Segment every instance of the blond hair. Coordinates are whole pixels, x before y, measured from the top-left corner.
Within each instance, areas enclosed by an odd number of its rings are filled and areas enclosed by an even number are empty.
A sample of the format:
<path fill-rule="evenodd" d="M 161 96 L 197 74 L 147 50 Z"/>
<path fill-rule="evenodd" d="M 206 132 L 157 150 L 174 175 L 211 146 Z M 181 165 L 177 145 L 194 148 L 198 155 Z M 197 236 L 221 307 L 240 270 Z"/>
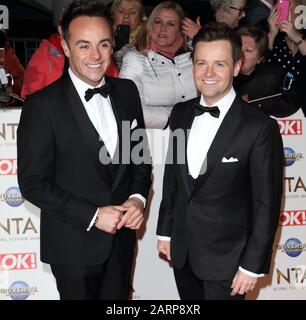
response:
<path fill-rule="evenodd" d="M 137 50 L 143 54 L 147 55 L 148 48 L 151 40 L 150 36 L 154 20 L 158 12 L 162 9 L 170 9 L 174 10 L 177 14 L 179 18 L 180 24 L 180 31 L 181 29 L 181 21 L 183 20 L 184 16 L 184 12 L 182 8 L 178 3 L 170 1 L 164 1 L 158 5 L 154 8 L 146 23 L 144 28 L 141 30 L 137 36 L 136 43 L 135 45 Z"/>
<path fill-rule="evenodd" d="M 111 16 L 114 22 L 114 18 L 115 14 L 119 7 L 124 1 L 129 2 L 135 2 L 137 10 L 138 10 L 138 15 L 139 21 L 140 23 L 146 20 L 146 16 L 145 12 L 144 7 L 141 0 L 114 0 L 111 7 Z"/>

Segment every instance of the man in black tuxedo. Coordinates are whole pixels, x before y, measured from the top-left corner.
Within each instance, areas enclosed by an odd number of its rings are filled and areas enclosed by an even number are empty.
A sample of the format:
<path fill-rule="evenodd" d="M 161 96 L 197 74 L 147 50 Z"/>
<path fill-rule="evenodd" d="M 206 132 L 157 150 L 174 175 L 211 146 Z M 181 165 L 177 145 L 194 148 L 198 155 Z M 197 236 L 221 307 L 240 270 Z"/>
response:
<path fill-rule="evenodd" d="M 127 299 L 131 285 L 131 269 L 136 238 L 135 229 L 139 228 L 143 220 L 143 213 L 150 184 L 151 165 L 146 162 L 129 162 L 130 148 L 126 154 L 126 144 L 131 143 L 131 150 L 139 141 L 144 146 L 139 157 L 148 159 L 145 137 L 133 142 L 126 134 L 123 141 L 124 128 L 122 123 L 129 124 L 129 130 L 145 128 L 138 92 L 133 82 L 103 76 L 110 65 L 113 43 L 112 31 L 104 6 L 100 1 L 72 1 L 65 11 L 61 19 L 62 45 L 69 62 L 69 71 L 51 85 L 32 95 L 25 101 L 18 130 L 18 177 L 21 191 L 25 198 L 41 209 L 41 260 L 51 265 L 61 299 Z"/>
<path fill-rule="evenodd" d="M 170 128 L 176 138 L 170 139 L 164 178 L 163 197 L 160 209 L 157 231 L 159 251 L 173 261 L 176 282 L 181 299 L 243 299 L 246 293 L 254 288 L 258 277 L 268 272 L 271 258 L 271 250 L 279 218 L 282 189 L 283 155 L 282 142 L 277 122 L 254 108 L 249 106 L 238 97 L 232 87 L 233 77 L 238 75 L 241 63 L 240 59 L 241 41 L 238 35 L 224 24 L 212 23 L 201 29 L 194 39 L 193 48 L 194 76 L 196 85 L 202 96 L 186 102 L 179 103 L 174 107 L 170 119 Z M 182 135 L 179 131 L 184 132 L 187 141 L 183 143 L 179 139 Z M 170 163 L 172 156 L 174 162 Z"/>

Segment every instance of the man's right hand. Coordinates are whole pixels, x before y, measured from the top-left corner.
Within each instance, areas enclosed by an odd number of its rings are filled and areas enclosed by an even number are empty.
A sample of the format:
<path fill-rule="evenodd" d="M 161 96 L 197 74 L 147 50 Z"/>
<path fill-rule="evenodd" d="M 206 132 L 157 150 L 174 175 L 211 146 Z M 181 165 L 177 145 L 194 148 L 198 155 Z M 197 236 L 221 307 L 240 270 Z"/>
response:
<path fill-rule="evenodd" d="M 158 240 L 157 248 L 159 252 L 166 256 L 169 262 L 170 260 L 171 262 L 170 249 L 170 241 L 160 240 Z"/>
<path fill-rule="evenodd" d="M 98 229 L 102 230 L 108 233 L 115 234 L 117 230 L 117 226 L 121 220 L 123 216 L 123 213 L 129 209 L 123 206 L 106 206 L 104 207 L 100 207 L 98 213 L 98 220 L 96 224 L 95 225 Z"/>

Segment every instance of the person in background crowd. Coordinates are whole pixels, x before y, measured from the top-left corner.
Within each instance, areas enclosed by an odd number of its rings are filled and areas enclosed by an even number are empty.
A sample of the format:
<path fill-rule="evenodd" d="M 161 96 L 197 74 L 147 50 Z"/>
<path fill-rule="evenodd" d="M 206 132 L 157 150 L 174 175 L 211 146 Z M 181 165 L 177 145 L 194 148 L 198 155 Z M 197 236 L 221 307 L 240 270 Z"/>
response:
<path fill-rule="evenodd" d="M 145 11 L 142 2 L 139 0 L 116 0 L 112 2 L 111 10 L 111 14 L 113 21 L 114 32 L 116 32 L 117 26 L 121 24 L 129 25 L 130 29 L 129 40 L 129 44 L 134 44 L 137 34 L 142 27 L 146 19 Z"/>
<path fill-rule="evenodd" d="M 118 50 L 117 51 L 115 46 L 115 51 L 113 55 L 115 59 L 117 65 L 120 70 L 122 63 L 123 57 L 130 48 L 134 46 L 137 35 L 143 26 L 146 19 L 145 11 L 141 0 L 116 0 L 112 2 L 111 11 L 111 15 L 113 20 L 113 24 L 115 36 L 119 36 L 118 26 L 123 25 L 128 25 L 130 28 L 128 43 Z"/>
<path fill-rule="evenodd" d="M 239 95 L 252 105 L 267 114 L 277 117 L 285 117 L 294 114 L 299 108 L 297 91 L 293 88 L 289 88 L 285 87 L 285 76 L 284 72 L 280 66 L 273 66 L 263 63 L 265 58 L 267 47 L 268 49 L 268 36 L 262 29 L 257 26 L 245 26 L 239 29 L 237 33 L 241 36 L 242 42 L 242 53 L 241 57 L 242 65 L 238 76 L 234 78 L 234 87 Z M 251 100 L 261 99 L 252 103 Z"/>
<path fill-rule="evenodd" d="M 178 102 L 187 100 L 195 97 L 197 93 L 192 74 L 192 62 L 190 58 L 190 53 L 186 49 L 185 40 L 181 28 L 181 23 L 184 16 L 182 8 L 176 2 L 166 1 L 155 7 L 150 16 L 145 27 L 139 36 L 136 45 L 137 50 L 130 51 L 125 55 L 119 77 L 133 80 L 137 86 L 140 94 L 144 114 L 145 124 L 147 128 L 163 128 L 167 125 L 169 116 L 173 106 Z"/>
<path fill-rule="evenodd" d="M 61 77 L 65 70 L 65 56 L 62 48 L 60 32 L 60 27 L 58 32 L 54 33 L 47 39 L 43 39 L 31 58 L 25 70 L 24 79 L 21 94 L 22 98 L 24 99 L 31 94 L 49 85 Z M 112 61 L 106 75 L 117 77 L 119 72 L 113 60 Z"/>
<path fill-rule="evenodd" d="M 306 97 L 305 92 L 306 70 L 306 42 L 305 40 L 306 32 L 304 28 L 296 29 L 295 25 L 300 28 L 303 20 L 303 15 L 295 12 L 295 8 L 300 5 L 306 5 L 306 0 L 292 0 L 290 3 L 290 8 L 288 20 L 284 20 L 279 24 L 277 24 L 277 19 L 279 15 L 279 12 L 276 7 L 272 11 L 268 20 L 270 30 L 268 35 L 269 37 L 269 49 L 267 53 L 267 63 L 273 65 L 281 66 L 287 75 L 292 78 L 292 86 L 297 89 L 299 97 L 299 103 L 305 116 L 306 116 Z"/>
<path fill-rule="evenodd" d="M 29 95 L 43 88 L 52 83 L 56 80 L 62 76 L 64 70 L 65 60 L 65 56 L 61 44 L 61 39 L 60 34 L 56 32 L 51 35 L 48 39 L 43 39 L 38 47 L 35 51 L 30 60 L 25 70 L 24 80 L 21 94 L 24 99 Z"/>
<path fill-rule="evenodd" d="M 274 1 L 272 0 L 248 0 L 246 10 L 246 16 L 243 21 L 244 23 L 248 25 L 252 25 L 256 24 L 260 26 L 262 26 L 263 29 L 268 32 L 268 27 L 267 20 L 273 8 L 273 5 Z"/>
<path fill-rule="evenodd" d="M 254 108 L 250 107 L 237 96 L 232 86 L 233 78 L 239 73 L 241 40 L 233 30 L 224 24 L 214 22 L 200 30 L 193 40 L 193 56 L 195 81 L 201 96 L 174 106 L 169 123 L 172 132 L 183 131 L 188 138 L 186 149 L 184 141 L 179 145 L 179 139 L 170 138 L 169 157 L 173 161 L 166 163 L 163 190 L 163 197 L 160 208 L 157 231 L 159 252 L 165 255 L 172 262 L 176 282 L 181 299 L 186 300 L 243 300 L 246 293 L 254 289 L 258 278 L 269 272 L 273 242 L 278 225 L 282 191 L 283 171 L 283 151 L 282 140 L 277 122 Z M 181 164 L 180 159 L 187 159 L 186 163 Z"/>
<path fill-rule="evenodd" d="M 245 13 L 247 0 L 209 0 L 209 1 L 214 12 L 216 22 L 222 22 L 226 24 L 231 28 L 237 28 L 239 25 L 239 21 L 247 15 Z M 197 23 L 186 17 L 183 21 L 183 33 L 191 39 L 197 34 L 201 27 L 199 18 L 197 19 Z"/>
<path fill-rule="evenodd" d="M 139 228 L 144 219 L 144 209 L 150 185 L 151 165 L 141 161 L 136 164 L 131 155 L 133 148 L 141 141 L 143 147 L 142 152 L 144 158 L 149 158 L 145 135 L 132 141 L 130 136 L 123 136 L 123 122 L 130 123 L 131 127 L 144 131 L 144 122 L 137 88 L 132 81 L 105 76 L 110 63 L 113 47 L 112 26 L 105 6 L 98 0 L 73 0 L 61 17 L 62 44 L 63 50 L 69 61 L 69 71 L 47 87 L 31 95 L 25 100 L 17 133 L 18 179 L 21 192 L 26 199 L 41 209 L 41 226 L 40 230 L 41 260 L 50 264 L 61 299 L 91 300 L 128 299 L 131 288 L 131 275 L 136 235 L 135 230 Z M 128 164 L 121 159 L 131 159 Z M 128 144 L 131 149 L 121 148 Z"/>
<path fill-rule="evenodd" d="M 9 84 L 6 89 L 8 93 L 10 92 L 20 97 L 21 91 L 24 75 L 24 68 L 16 55 L 13 48 L 4 31 L 0 29 L 0 49 L 2 49 L 1 55 L 2 55 L 4 59 L 1 63 L 1 67 L 5 70 L 6 74 L 10 74 L 13 79 L 13 86 L 10 77 L 8 77 Z M 13 98 L 7 103 L 11 104 L 13 102 Z"/>

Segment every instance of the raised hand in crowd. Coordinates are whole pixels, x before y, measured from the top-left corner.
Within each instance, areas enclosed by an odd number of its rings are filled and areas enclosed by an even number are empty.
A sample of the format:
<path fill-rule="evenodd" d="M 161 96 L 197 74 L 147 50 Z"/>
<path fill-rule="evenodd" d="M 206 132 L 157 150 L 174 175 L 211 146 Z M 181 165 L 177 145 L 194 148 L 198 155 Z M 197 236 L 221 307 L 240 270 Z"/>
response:
<path fill-rule="evenodd" d="M 183 34 L 191 39 L 197 34 L 201 27 L 200 18 L 200 17 L 197 18 L 196 23 L 192 20 L 189 18 L 185 17 L 182 22 L 182 28 Z"/>
<path fill-rule="evenodd" d="M 269 41 L 269 48 L 271 48 L 273 46 L 274 40 L 279 31 L 279 26 L 276 22 L 279 15 L 280 14 L 276 7 L 274 7 L 271 12 L 268 18 L 269 30 L 269 35 L 268 33 Z"/>
<path fill-rule="evenodd" d="M 293 17 L 294 13 L 294 7 L 295 6 L 291 5 L 291 9 L 289 12 L 288 20 L 283 20 L 278 25 L 277 20 L 280 14 L 279 10 L 275 6 L 273 9 L 268 19 L 269 29 L 269 35 L 268 33 L 269 41 L 269 48 L 271 49 L 273 46 L 275 38 L 279 32 L 283 32 L 286 34 L 287 40 L 291 41 L 295 45 L 297 46 L 302 55 L 306 55 L 306 47 L 305 42 L 303 36 L 296 28 L 294 24 L 295 17 Z"/>

